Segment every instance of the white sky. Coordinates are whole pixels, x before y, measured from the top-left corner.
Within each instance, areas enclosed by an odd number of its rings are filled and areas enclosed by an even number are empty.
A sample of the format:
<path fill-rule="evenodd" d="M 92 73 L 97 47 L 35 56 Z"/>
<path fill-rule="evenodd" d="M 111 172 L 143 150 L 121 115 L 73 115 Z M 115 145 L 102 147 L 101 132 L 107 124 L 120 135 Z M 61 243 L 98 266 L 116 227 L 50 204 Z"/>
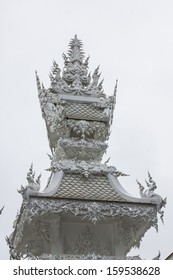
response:
<path fill-rule="evenodd" d="M 12 225 L 22 200 L 17 191 L 21 185 L 26 185 L 26 174 L 32 161 L 33 161 L 36 173 L 42 172 L 43 176 L 42 182 L 44 188 L 49 174 L 43 170 L 49 166 L 49 160 L 46 153 L 50 153 L 44 121 L 41 116 L 41 112 L 38 99 L 34 72 L 36 69 L 45 86 L 49 87 L 49 80 L 48 76 L 54 59 L 63 67 L 62 53 L 67 52 L 69 40 L 76 34 L 83 42 L 86 55 L 90 55 L 90 68 L 92 72 L 99 64 L 104 78 L 104 90 L 108 95 L 112 95 L 116 78 L 119 78 L 117 102 L 108 150 L 105 160 L 111 155 L 110 165 L 114 165 L 121 171 L 131 175 L 120 180 L 126 190 L 135 195 L 139 195 L 136 179 L 143 183 L 149 169 L 158 186 L 157 192 L 164 197 L 168 197 L 168 201 L 165 211 L 165 222 L 164 227 L 159 221 L 159 233 L 157 234 L 154 229 L 149 230 L 142 241 L 140 250 L 131 251 L 131 254 L 140 254 L 141 258 L 149 259 L 155 257 L 160 249 L 162 259 L 168 256 L 173 250 L 172 238 L 173 234 L 172 218 L 173 208 L 173 174 L 172 170 L 173 154 L 173 54 L 173 2 L 166 0 L 82 0 L 0 0 L 0 32 L 1 36 L 0 53 L 0 107 L 1 133 L 0 144 L 1 166 L 0 170 L 1 186 L 0 207 L 5 204 L 5 208 L 0 218 L 0 259 L 8 259 L 8 250 L 4 238 L 12 232 Z"/>

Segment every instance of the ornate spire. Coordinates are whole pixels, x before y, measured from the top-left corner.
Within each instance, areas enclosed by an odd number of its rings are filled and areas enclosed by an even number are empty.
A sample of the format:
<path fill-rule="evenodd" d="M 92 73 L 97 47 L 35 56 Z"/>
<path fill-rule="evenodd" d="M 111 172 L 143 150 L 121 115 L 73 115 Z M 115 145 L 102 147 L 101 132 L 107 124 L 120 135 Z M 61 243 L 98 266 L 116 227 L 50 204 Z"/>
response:
<path fill-rule="evenodd" d="M 90 73 L 88 73 L 88 66 L 89 56 L 84 61 L 85 54 L 82 47 L 83 45 L 81 41 L 77 37 L 77 35 L 75 35 L 74 39 L 71 40 L 69 44 L 69 49 L 67 55 L 63 54 L 64 63 L 64 67 L 63 72 L 61 77 L 60 70 L 57 63 L 54 60 L 52 70 L 50 74 L 51 87 L 50 89 L 52 93 L 63 94 L 78 95 L 83 96 L 102 97 L 106 97 L 103 93 L 103 86 L 102 88 L 103 79 L 99 84 L 99 79 L 101 74 L 99 72 L 99 67 L 97 67 L 92 76 L 92 79 Z"/>
<path fill-rule="evenodd" d="M 35 71 L 36 79 L 37 87 L 39 96 L 42 92 L 42 90 L 39 77 L 37 73 L 37 71 Z"/>
<path fill-rule="evenodd" d="M 111 111 L 111 119 L 110 123 L 112 124 L 113 120 L 113 115 L 116 103 L 117 88 L 118 84 L 118 79 L 116 79 L 116 85 L 115 83 L 114 93 L 112 97 L 110 98 L 112 98 Z"/>
<path fill-rule="evenodd" d="M 69 49 L 68 53 L 70 61 L 73 63 L 77 61 L 77 62 L 82 63 L 84 58 L 84 54 L 85 54 L 82 48 L 83 46 L 82 41 L 77 38 L 77 36 L 76 34 L 73 40 L 72 38 L 69 44 L 70 49 Z"/>
<path fill-rule="evenodd" d="M 90 154 L 91 159 L 94 155 L 99 154 L 99 160 L 107 146 L 105 143 L 108 139 L 110 134 L 110 126 L 112 121 L 115 104 L 116 87 L 113 96 L 108 97 L 104 94 L 103 87 L 103 79 L 100 81 L 101 72 L 98 66 L 91 75 L 88 68 L 89 57 L 85 58 L 82 43 L 76 36 L 70 41 L 67 54 L 63 54 L 64 66 L 62 73 L 56 61 L 54 61 L 49 75 L 51 83 L 50 89 L 45 89 L 40 83 L 39 79 L 36 72 L 36 78 L 43 118 L 45 118 L 51 150 L 57 149 L 57 141 L 61 138 L 76 139 L 86 141 L 93 139 L 96 141 L 102 141 L 103 143 L 98 145 L 99 151 Z M 84 148 L 81 148 L 80 155 L 80 159 L 84 159 L 84 153 L 88 160 L 89 160 L 89 152 L 84 152 Z M 70 154 L 71 148 L 71 143 L 69 151 L 62 155 L 65 157 Z M 67 143 L 63 142 L 65 146 L 67 151 Z M 96 144 L 93 149 L 96 151 Z"/>

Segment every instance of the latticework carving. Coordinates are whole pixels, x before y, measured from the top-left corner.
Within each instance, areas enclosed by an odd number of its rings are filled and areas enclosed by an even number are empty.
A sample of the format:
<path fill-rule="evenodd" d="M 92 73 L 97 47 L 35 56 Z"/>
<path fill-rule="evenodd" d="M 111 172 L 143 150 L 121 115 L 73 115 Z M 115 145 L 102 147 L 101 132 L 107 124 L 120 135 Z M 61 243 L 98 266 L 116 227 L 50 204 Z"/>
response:
<path fill-rule="evenodd" d="M 92 104 L 81 104 L 66 102 L 64 107 L 65 109 L 65 116 L 66 116 L 71 119 L 80 119 L 96 121 L 102 121 L 107 122 L 109 118 L 109 117 L 104 110 L 104 109 L 96 107 Z"/>

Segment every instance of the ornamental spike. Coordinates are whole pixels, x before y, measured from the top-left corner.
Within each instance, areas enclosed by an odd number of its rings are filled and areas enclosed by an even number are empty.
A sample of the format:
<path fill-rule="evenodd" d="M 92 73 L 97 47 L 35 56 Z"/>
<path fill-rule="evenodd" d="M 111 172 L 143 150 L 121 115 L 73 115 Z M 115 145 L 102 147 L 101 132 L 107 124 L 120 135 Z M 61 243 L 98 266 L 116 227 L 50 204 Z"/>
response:
<path fill-rule="evenodd" d="M 51 82 L 52 82 L 54 78 L 51 72 L 50 71 L 49 77 Z"/>
<path fill-rule="evenodd" d="M 62 56 L 65 61 L 67 58 L 66 54 L 63 52 Z"/>
<path fill-rule="evenodd" d="M 39 77 L 37 73 L 37 71 L 35 71 L 36 79 L 37 87 L 39 95 L 41 94 L 42 90 L 41 89 L 41 85 Z"/>
<path fill-rule="evenodd" d="M 36 184 L 40 185 L 41 179 L 42 174 L 40 173 L 38 177 L 37 176 L 35 183 L 36 181 Z"/>
<path fill-rule="evenodd" d="M 43 82 L 42 85 L 42 90 L 45 91 L 45 88 Z"/>
<path fill-rule="evenodd" d="M 149 171 L 148 172 L 148 179 L 149 179 L 147 184 L 147 180 L 146 182 L 148 187 L 148 183 L 149 185 L 149 186 L 152 192 L 153 191 L 158 188 L 157 187 L 157 186 L 154 180 L 153 180 L 151 175 Z"/>
<path fill-rule="evenodd" d="M 28 183 L 33 183 L 34 181 L 35 173 L 33 171 L 33 161 L 30 166 L 29 170 L 27 174 L 27 179 Z"/>
<path fill-rule="evenodd" d="M 100 66 L 101 65 L 98 65 L 94 72 L 95 74 L 99 74 L 98 73 Z"/>
<path fill-rule="evenodd" d="M 136 181 L 139 187 L 139 190 L 141 198 L 146 197 L 146 195 L 144 191 L 145 188 L 143 186 L 137 179 Z"/>
<path fill-rule="evenodd" d="M 88 64 L 90 56 L 88 56 L 83 64 L 84 64 L 85 67 L 88 67 Z"/>
<path fill-rule="evenodd" d="M 53 160 L 53 156 L 47 153 L 48 156 L 51 161 Z"/>
<path fill-rule="evenodd" d="M 118 83 L 118 79 L 116 79 L 116 85 L 115 83 L 114 93 L 115 103 L 116 105 L 116 99 L 117 89 Z"/>
<path fill-rule="evenodd" d="M 141 183 L 137 180 L 136 181 L 137 183 L 140 189 L 140 190 L 144 190 L 144 188 Z"/>

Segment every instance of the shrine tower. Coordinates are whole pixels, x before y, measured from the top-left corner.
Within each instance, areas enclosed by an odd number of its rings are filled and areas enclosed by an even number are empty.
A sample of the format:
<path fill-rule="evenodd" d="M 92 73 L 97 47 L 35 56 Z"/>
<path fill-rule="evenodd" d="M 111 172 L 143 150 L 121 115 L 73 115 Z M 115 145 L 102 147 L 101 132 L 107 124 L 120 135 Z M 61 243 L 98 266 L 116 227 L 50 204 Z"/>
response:
<path fill-rule="evenodd" d="M 54 60 L 50 76 L 50 87 L 45 89 L 36 73 L 38 93 L 42 114 L 47 130 L 47 134 L 52 155 L 50 155 L 51 164 L 49 169 L 50 175 L 47 185 L 43 191 L 40 187 L 40 175 L 36 180 L 32 165 L 27 175 L 28 184 L 19 190 L 23 197 L 22 206 L 14 224 L 14 231 L 8 239 L 11 259 L 127 259 L 127 254 L 133 246 L 140 247 L 140 242 L 146 231 L 153 227 L 158 228 L 157 212 L 163 220 L 162 206 L 167 202 L 155 193 L 156 185 L 149 172 L 145 188 L 138 182 L 141 197 L 137 198 L 127 192 L 119 182 L 118 177 L 126 175 L 106 163 L 100 162 L 107 148 L 116 100 L 117 82 L 112 96 L 107 96 L 103 89 L 103 80 L 101 80 L 98 66 L 91 76 L 88 70 L 89 57 L 85 58 L 82 43 L 76 36 L 70 41 L 68 55 L 63 54 L 64 67 L 62 72 Z"/>

